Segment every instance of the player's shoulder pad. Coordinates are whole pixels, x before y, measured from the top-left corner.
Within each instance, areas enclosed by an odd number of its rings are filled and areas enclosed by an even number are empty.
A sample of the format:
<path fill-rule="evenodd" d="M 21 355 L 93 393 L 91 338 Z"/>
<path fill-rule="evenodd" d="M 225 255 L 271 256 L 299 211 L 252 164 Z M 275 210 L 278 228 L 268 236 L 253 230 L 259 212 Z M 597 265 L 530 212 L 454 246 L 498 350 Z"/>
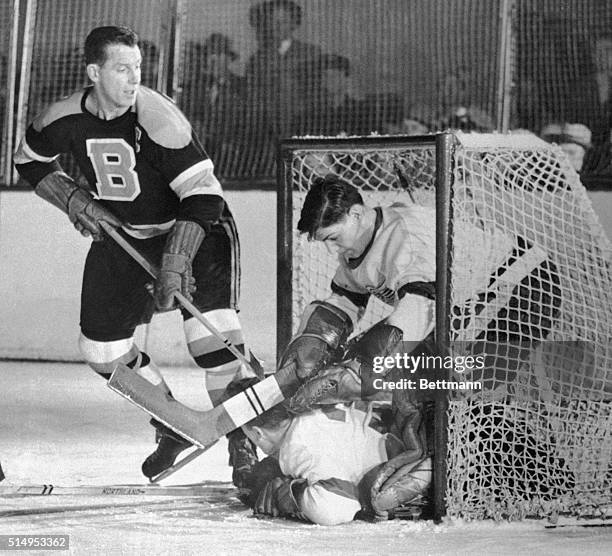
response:
<path fill-rule="evenodd" d="M 74 93 L 49 105 L 44 111 L 37 115 L 33 122 L 33 126 L 36 131 L 40 131 L 56 121 L 68 116 L 82 113 L 81 103 L 84 93 L 84 89 Z"/>
<path fill-rule="evenodd" d="M 192 132 L 190 123 L 173 101 L 168 97 L 147 87 L 141 86 L 139 90 L 136 102 L 136 110 L 138 121 L 153 141 L 162 147 L 176 149 L 186 147 L 191 141 Z"/>

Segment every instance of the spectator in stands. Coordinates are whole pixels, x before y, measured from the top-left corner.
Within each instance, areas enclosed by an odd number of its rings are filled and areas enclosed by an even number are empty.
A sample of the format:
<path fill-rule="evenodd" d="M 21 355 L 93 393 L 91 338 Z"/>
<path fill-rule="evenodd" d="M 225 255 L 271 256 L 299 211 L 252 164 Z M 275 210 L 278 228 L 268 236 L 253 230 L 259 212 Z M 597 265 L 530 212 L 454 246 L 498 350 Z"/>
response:
<path fill-rule="evenodd" d="M 423 135 L 429 133 L 429 129 L 428 126 L 418 120 L 406 117 L 397 122 L 386 122 L 383 127 L 383 133 L 390 135 Z"/>
<path fill-rule="evenodd" d="M 333 54 L 324 56 L 322 60 L 321 83 L 320 93 L 313 104 L 308 106 L 299 114 L 294 127 L 294 134 L 334 135 L 358 135 L 367 134 L 370 130 L 368 123 L 368 106 L 364 96 L 354 81 L 349 59 L 343 56 Z"/>
<path fill-rule="evenodd" d="M 466 68 L 462 67 L 445 75 L 438 85 L 439 97 L 432 100 L 436 104 L 424 103 L 417 103 L 409 109 L 410 118 L 425 125 L 432 131 L 438 131 L 450 128 L 465 131 L 490 132 L 495 129 L 495 122 L 485 109 L 480 106 L 477 100 L 477 81 Z"/>
<path fill-rule="evenodd" d="M 87 85 L 87 79 L 83 75 L 82 69 L 84 62 L 82 49 L 78 46 L 69 46 L 61 50 L 51 62 L 51 72 L 48 67 L 40 67 L 34 62 L 32 70 L 34 74 L 40 73 L 45 75 L 45 83 L 42 88 L 39 101 L 42 106 L 38 108 L 38 102 L 29 108 L 33 111 L 38 111 L 45 104 L 51 101 L 56 101 L 73 92 L 75 88 L 79 88 Z"/>
<path fill-rule="evenodd" d="M 141 51 L 142 58 L 141 71 L 141 80 L 144 85 L 153 88 L 157 88 L 158 69 L 159 59 L 159 51 L 155 43 L 149 40 L 141 40 L 139 43 L 139 47 Z"/>
<path fill-rule="evenodd" d="M 605 143 L 609 144 L 611 139 L 610 134 L 612 126 L 612 32 L 607 30 L 596 36 L 593 46 L 593 85 L 595 92 L 592 117 L 588 122 L 593 132 L 593 142 L 597 145 Z"/>
<path fill-rule="evenodd" d="M 190 68 L 193 78 L 185 86 L 186 92 L 183 103 L 192 117 L 199 136 L 219 171 L 223 171 L 238 152 L 240 136 L 244 131 L 245 110 L 244 106 L 245 92 L 245 79 L 231 70 L 231 64 L 238 59 L 238 55 L 233 49 L 230 38 L 220 33 L 212 33 L 203 44 L 197 43 L 190 45 Z"/>
<path fill-rule="evenodd" d="M 302 23 L 302 7 L 290 0 L 268 0 L 252 7 L 249 12 L 249 22 L 256 35 L 259 49 L 247 61 L 246 72 L 248 91 L 251 96 L 250 106 L 254 125 L 264 133 L 263 137 L 258 137 L 256 142 L 265 143 L 268 147 L 262 155 L 268 160 L 267 166 L 271 169 L 274 150 L 269 140 L 290 136 L 297 115 L 313 104 L 321 88 L 321 76 L 322 52 L 319 46 L 296 40 L 293 35 Z"/>
<path fill-rule="evenodd" d="M 541 132 L 541 137 L 546 141 L 552 143 L 557 143 L 567 155 L 570 162 L 575 170 L 578 172 L 582 171 L 586 152 L 592 147 L 591 140 L 592 134 L 589 128 L 583 124 L 577 123 L 553 123 L 546 126 Z"/>

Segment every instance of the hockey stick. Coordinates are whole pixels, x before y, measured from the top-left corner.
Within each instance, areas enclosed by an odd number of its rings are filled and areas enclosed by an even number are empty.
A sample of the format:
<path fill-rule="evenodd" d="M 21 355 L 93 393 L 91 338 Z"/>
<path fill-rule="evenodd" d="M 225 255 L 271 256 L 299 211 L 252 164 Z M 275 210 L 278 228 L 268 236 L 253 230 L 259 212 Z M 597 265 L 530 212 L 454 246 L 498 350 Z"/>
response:
<path fill-rule="evenodd" d="M 291 363 L 264 380 L 255 384 L 222 403 L 207 411 L 194 410 L 177 401 L 123 364 L 118 364 L 108 382 L 109 387 L 197 446 L 204 448 L 219 438 L 241 426 L 295 393 L 300 383 L 296 373 L 295 364 Z"/>
<path fill-rule="evenodd" d="M 216 510 L 240 505 L 238 501 L 229 500 L 225 498 L 221 500 L 211 500 L 199 498 L 184 499 L 170 499 L 151 501 L 143 501 L 117 502 L 82 504 L 66 504 L 62 505 L 9 509 L 0 511 L 0 518 L 23 517 L 38 515 L 61 514 L 71 513 L 94 512 L 104 510 L 136 509 L 138 512 L 161 509 L 179 510 L 183 512 L 187 510 L 195 510 L 199 515 L 202 510 Z"/>
<path fill-rule="evenodd" d="M 40 496 L 61 495 L 84 496 L 120 496 L 124 495 L 135 496 L 179 496 L 189 497 L 216 494 L 226 494 L 235 489 L 230 484 L 219 481 L 211 481 L 206 483 L 198 484 L 169 486 L 133 484 L 117 485 L 98 485 L 57 486 L 51 484 L 4 486 L 0 487 L 0 496 Z"/>
<path fill-rule="evenodd" d="M 240 361 L 258 377 L 262 379 L 262 373 L 260 368 L 256 370 L 251 362 L 233 345 L 231 341 L 227 338 L 198 310 L 196 306 L 179 291 L 174 291 L 175 299 L 214 336 L 223 343 L 226 348 Z M 122 236 L 118 233 L 116 229 L 104 221 L 99 222 L 102 229 L 148 273 L 153 279 L 157 279 L 158 274 L 158 270 Z"/>
<path fill-rule="evenodd" d="M 162 472 L 158 475 L 150 479 L 150 483 L 156 483 L 170 476 L 195 459 L 201 455 L 216 443 L 213 443 L 205 448 L 197 448 L 190 453 L 186 456 Z"/>

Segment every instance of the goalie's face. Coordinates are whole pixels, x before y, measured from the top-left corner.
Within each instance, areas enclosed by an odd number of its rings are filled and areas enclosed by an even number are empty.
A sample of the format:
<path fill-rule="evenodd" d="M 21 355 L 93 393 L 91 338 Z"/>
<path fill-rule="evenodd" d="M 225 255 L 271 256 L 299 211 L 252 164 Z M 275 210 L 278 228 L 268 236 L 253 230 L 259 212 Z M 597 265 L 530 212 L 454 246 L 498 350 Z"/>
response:
<path fill-rule="evenodd" d="M 331 252 L 346 258 L 353 258 L 359 256 L 363 248 L 362 243 L 360 239 L 362 235 L 362 207 L 359 205 L 354 205 L 346 215 L 339 221 L 329 226 L 318 229 L 314 236 L 314 240 L 323 242 Z"/>

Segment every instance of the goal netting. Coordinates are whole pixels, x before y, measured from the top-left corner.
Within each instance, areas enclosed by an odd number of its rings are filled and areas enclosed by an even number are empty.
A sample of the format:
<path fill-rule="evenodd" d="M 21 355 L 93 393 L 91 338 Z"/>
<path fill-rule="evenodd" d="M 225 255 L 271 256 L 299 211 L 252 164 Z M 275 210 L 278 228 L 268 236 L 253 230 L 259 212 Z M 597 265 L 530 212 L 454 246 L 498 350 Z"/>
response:
<path fill-rule="evenodd" d="M 531 135 L 459 134 L 417 137 L 320 139 L 291 140 L 283 143 L 279 168 L 279 349 L 286 345 L 305 306 L 314 299 L 326 298 L 337 261 L 321 242 L 309 242 L 296 232 L 297 219 L 307 190 L 315 177 L 333 173 L 357 186 L 368 204 L 415 203 L 437 208 L 438 251 L 437 342 L 444 353 L 455 358 L 470 356 L 485 363 L 471 370 L 439 369 L 448 382 L 480 382 L 482 390 L 444 389 L 444 412 L 435 425 L 443 428 L 445 442 L 435 455 L 438 477 L 448 514 L 469 519 L 496 518 L 511 519 L 562 514 L 597 517 L 612 508 L 612 380 L 608 372 L 612 364 L 612 311 L 611 246 L 600 225 L 579 178 L 560 149 Z M 373 298 L 359 327 L 362 331 L 388 314 L 390 308 Z"/>

